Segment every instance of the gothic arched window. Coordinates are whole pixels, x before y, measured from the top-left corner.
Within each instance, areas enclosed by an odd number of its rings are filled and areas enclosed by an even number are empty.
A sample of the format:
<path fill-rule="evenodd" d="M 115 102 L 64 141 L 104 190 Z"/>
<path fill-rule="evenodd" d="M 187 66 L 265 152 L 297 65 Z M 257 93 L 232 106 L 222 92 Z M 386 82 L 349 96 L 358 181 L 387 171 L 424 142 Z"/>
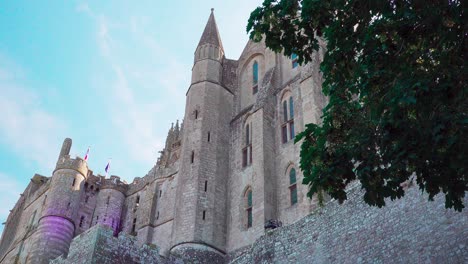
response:
<path fill-rule="evenodd" d="M 259 76 L 258 69 L 258 62 L 256 61 L 255 60 L 252 67 L 252 71 L 253 81 L 252 90 L 253 94 L 256 94 L 258 91 L 258 74 Z"/>
<path fill-rule="evenodd" d="M 294 122 L 294 104 L 293 99 L 291 95 L 290 94 L 288 99 L 288 96 L 284 96 L 282 102 L 282 123 L 281 127 L 282 143 L 287 143 L 287 142 L 295 137 Z M 288 106 L 289 103 L 289 108 Z"/>
<path fill-rule="evenodd" d="M 293 168 L 291 168 L 289 174 L 289 183 L 290 197 L 291 205 L 292 205 L 296 204 L 298 200 L 297 197 L 297 189 L 296 170 Z"/>
<path fill-rule="evenodd" d="M 252 209 L 253 205 L 252 198 L 252 191 L 249 187 L 245 193 L 244 197 L 245 209 L 245 218 L 246 228 L 248 228 L 252 227 L 253 221 Z"/>

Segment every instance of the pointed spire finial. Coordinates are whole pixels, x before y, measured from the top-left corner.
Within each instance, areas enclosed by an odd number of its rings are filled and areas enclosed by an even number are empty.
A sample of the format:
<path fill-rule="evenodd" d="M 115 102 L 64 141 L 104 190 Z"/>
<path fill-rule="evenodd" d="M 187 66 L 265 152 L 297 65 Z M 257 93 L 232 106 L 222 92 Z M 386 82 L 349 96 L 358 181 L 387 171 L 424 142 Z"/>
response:
<path fill-rule="evenodd" d="M 211 44 L 220 48 L 223 50 L 223 46 L 221 40 L 216 23 L 214 15 L 214 8 L 211 8 L 211 13 L 208 20 L 200 40 L 198 46 L 200 46 L 206 44 Z"/>

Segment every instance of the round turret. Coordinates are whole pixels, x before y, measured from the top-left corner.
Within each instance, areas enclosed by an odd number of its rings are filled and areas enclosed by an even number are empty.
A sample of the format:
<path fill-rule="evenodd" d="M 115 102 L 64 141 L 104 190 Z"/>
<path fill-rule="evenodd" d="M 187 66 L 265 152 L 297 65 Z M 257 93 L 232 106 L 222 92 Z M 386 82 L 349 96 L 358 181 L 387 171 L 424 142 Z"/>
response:
<path fill-rule="evenodd" d="M 98 192 L 97 202 L 94 214 L 93 219 L 96 223 L 102 224 L 112 228 L 114 230 L 114 234 L 118 233 L 120 229 L 120 222 L 122 215 L 122 211 L 124 204 L 125 198 L 124 194 L 127 188 L 127 185 L 121 181 L 119 177 L 112 175 L 110 179 L 104 179 L 101 181 L 101 185 L 99 193 Z"/>
<path fill-rule="evenodd" d="M 32 251 L 27 263 L 49 263 L 50 260 L 68 252 L 68 249 L 75 232 L 75 221 L 79 207 L 79 203 L 84 191 L 84 183 L 88 174 L 88 169 L 86 161 L 78 157 L 74 159 L 70 158 L 69 153 L 71 146 L 71 139 L 66 139 L 63 144 L 56 167 L 52 175 L 50 187 L 48 193 L 48 198 L 42 216 L 39 220 L 38 228 L 36 232 Z"/>

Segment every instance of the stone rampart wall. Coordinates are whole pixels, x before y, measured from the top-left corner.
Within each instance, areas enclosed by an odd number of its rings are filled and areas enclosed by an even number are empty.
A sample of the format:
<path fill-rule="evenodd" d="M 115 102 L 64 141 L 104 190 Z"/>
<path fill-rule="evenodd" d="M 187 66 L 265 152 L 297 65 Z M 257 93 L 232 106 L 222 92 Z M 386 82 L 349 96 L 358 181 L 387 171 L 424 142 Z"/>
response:
<path fill-rule="evenodd" d="M 252 245 L 233 252 L 229 256 L 229 262 L 234 264 L 251 263 L 468 263 L 468 211 L 464 209 L 462 213 L 444 208 L 444 196 L 438 195 L 433 202 L 427 201 L 427 195 L 422 195 L 417 187 L 411 187 L 402 199 L 394 201 L 388 201 L 384 208 L 370 207 L 362 201 L 362 192 L 359 185 L 353 184 L 348 193 L 348 200 L 340 206 L 336 201 L 329 202 L 325 207 L 317 209 L 310 215 L 291 225 L 268 232 L 256 241 Z M 468 199 L 465 198 L 465 204 L 468 204 Z"/>

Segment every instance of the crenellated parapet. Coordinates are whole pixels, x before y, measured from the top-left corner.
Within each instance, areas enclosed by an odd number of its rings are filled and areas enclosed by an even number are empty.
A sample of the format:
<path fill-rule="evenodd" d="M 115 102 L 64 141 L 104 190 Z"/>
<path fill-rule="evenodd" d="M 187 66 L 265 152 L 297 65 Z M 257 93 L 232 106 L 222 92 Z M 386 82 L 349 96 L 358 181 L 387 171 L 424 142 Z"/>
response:
<path fill-rule="evenodd" d="M 120 192 L 125 194 L 128 189 L 128 184 L 127 184 L 121 180 L 119 176 L 112 175 L 109 179 L 102 179 L 105 177 L 101 176 L 101 187 L 100 185 L 101 190 L 107 189 L 111 189 L 116 190 Z"/>
<path fill-rule="evenodd" d="M 80 157 L 72 158 L 68 155 L 63 155 L 65 156 L 60 157 L 55 168 L 54 173 L 59 170 L 63 169 L 67 169 L 74 170 L 78 172 L 86 179 L 88 175 L 88 166 L 86 161 L 85 161 L 81 158 Z"/>

